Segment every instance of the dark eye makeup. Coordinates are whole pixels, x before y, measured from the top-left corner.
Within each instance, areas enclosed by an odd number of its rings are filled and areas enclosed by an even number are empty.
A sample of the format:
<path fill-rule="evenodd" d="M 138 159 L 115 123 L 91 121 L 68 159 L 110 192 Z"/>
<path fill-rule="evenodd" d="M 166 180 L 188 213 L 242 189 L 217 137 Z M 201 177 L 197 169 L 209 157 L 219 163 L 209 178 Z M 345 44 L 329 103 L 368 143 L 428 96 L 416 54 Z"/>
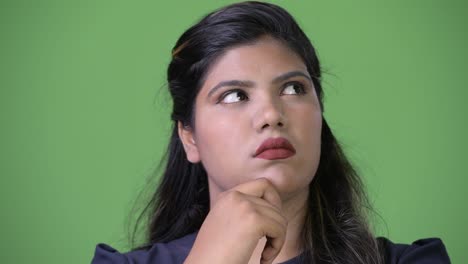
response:
<path fill-rule="evenodd" d="M 302 95 L 307 93 L 305 85 L 303 83 L 296 81 L 292 81 L 284 84 L 281 91 L 281 94 L 286 95 Z"/>
<path fill-rule="evenodd" d="M 231 89 L 221 94 L 218 100 L 217 99 L 217 103 L 221 103 L 228 104 L 234 103 L 242 101 L 249 99 L 248 98 L 247 94 L 242 90 L 240 89 Z"/>
<path fill-rule="evenodd" d="M 218 104 L 230 104 L 248 100 L 249 98 L 246 92 L 242 89 L 235 88 L 237 89 L 231 89 L 224 92 L 220 95 L 216 102 Z M 280 95 L 303 95 L 307 93 L 306 85 L 299 81 L 290 81 L 281 86 Z"/>

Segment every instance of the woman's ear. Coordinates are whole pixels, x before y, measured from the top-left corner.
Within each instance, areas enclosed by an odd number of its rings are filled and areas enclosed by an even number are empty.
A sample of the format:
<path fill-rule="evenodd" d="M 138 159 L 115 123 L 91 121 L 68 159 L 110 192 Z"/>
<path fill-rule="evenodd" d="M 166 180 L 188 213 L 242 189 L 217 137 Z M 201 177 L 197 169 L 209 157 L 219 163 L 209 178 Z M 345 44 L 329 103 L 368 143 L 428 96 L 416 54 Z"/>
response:
<path fill-rule="evenodd" d="M 181 140 L 188 160 L 192 163 L 196 163 L 200 162 L 200 157 L 198 148 L 194 139 L 194 137 L 192 129 L 183 125 L 182 122 L 178 121 L 178 133 L 179 137 Z"/>

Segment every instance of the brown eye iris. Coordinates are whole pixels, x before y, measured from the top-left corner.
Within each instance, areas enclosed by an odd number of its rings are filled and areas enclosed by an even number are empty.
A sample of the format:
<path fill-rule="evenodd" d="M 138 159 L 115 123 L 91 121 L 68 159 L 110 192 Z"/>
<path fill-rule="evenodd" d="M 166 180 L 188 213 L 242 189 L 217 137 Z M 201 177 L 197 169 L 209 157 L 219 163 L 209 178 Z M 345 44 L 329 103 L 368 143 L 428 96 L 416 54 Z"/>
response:
<path fill-rule="evenodd" d="M 303 85 L 299 83 L 289 83 L 287 84 L 286 84 L 282 92 L 283 94 L 287 95 L 304 94 L 305 92 Z"/>
<path fill-rule="evenodd" d="M 238 90 L 234 90 L 229 92 L 224 95 L 221 101 L 223 103 L 229 104 L 239 102 L 247 99 L 247 97 L 244 92 Z"/>

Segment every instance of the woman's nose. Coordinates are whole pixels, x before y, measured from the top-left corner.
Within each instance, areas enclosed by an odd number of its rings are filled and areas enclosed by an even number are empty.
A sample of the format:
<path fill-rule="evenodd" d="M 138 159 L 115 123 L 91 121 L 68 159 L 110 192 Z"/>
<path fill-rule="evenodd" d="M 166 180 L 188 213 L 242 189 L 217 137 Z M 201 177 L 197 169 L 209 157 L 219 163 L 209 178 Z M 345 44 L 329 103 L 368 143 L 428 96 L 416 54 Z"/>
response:
<path fill-rule="evenodd" d="M 257 131 L 261 132 L 261 131 L 269 128 L 273 129 L 277 129 L 282 128 L 286 125 L 286 119 L 284 113 L 284 108 L 280 100 L 276 100 L 268 98 L 259 103 L 258 107 L 254 113 L 254 125 Z"/>

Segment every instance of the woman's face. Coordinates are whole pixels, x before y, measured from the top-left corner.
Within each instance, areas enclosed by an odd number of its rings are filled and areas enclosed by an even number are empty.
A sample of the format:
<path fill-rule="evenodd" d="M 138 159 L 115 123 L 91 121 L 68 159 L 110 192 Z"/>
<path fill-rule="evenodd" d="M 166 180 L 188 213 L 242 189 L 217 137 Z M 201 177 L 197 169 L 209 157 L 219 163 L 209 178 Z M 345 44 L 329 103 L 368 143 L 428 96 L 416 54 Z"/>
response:
<path fill-rule="evenodd" d="M 211 199 L 216 198 L 217 194 L 245 182 L 264 177 L 270 180 L 278 190 L 283 199 L 288 199 L 295 195 L 308 191 L 308 184 L 312 181 L 318 166 L 320 154 L 322 116 L 320 107 L 311 78 L 303 61 L 282 43 L 269 37 L 264 37 L 252 44 L 231 48 L 213 64 L 196 99 L 195 106 L 195 120 L 193 129 L 179 128 L 179 133 L 184 144 L 188 159 L 192 162 L 201 162 L 207 172 Z"/>

